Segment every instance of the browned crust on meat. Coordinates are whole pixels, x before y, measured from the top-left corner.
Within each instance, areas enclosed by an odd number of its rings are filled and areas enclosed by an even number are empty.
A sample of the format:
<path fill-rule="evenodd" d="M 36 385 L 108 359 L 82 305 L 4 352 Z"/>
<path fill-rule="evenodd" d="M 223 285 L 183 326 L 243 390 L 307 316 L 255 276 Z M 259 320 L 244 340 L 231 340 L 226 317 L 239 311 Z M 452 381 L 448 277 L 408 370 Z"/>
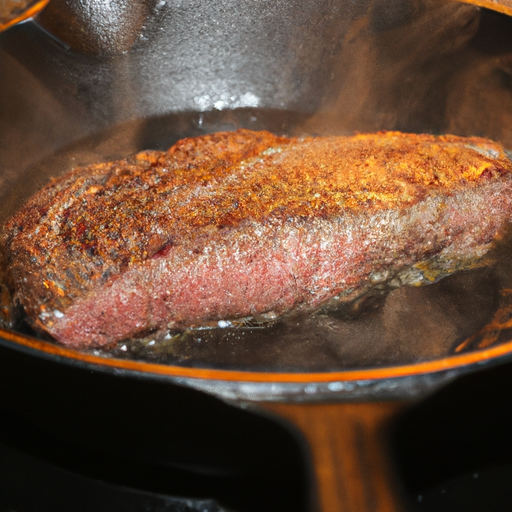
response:
<path fill-rule="evenodd" d="M 16 296 L 30 314 L 37 317 L 46 307 L 63 311 L 78 298 L 100 286 L 114 281 L 122 272 L 178 246 L 198 253 L 208 239 L 220 237 L 248 222 L 263 224 L 288 219 L 323 219 L 383 210 L 402 210 L 416 204 L 431 194 L 450 195 L 511 173 L 512 165 L 499 145 L 484 139 L 449 136 L 415 135 L 390 132 L 357 135 L 352 137 L 294 138 L 277 137 L 269 133 L 241 130 L 181 140 L 167 152 L 147 151 L 129 159 L 82 168 L 52 182 L 5 224 L 2 238 L 9 254 L 9 268 L 17 287 Z"/>

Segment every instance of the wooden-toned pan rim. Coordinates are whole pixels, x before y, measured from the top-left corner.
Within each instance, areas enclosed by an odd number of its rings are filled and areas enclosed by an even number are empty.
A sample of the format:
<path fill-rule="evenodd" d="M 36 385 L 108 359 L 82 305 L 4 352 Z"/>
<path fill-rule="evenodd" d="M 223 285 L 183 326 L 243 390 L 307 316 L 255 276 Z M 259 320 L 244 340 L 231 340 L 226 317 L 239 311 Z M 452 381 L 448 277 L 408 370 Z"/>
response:
<path fill-rule="evenodd" d="M 67 359 L 72 362 L 101 367 L 108 369 L 135 372 L 162 377 L 238 382 L 275 383 L 314 383 L 344 381 L 360 381 L 390 379 L 449 371 L 491 361 L 512 354 L 512 341 L 507 342 L 484 349 L 411 364 L 374 368 L 368 368 L 327 372 L 273 372 L 196 368 L 104 357 L 88 353 L 84 353 L 55 344 L 26 336 L 7 330 L 0 329 L 0 338 L 8 342 L 14 348 L 27 349 L 46 356 Z"/>
<path fill-rule="evenodd" d="M 5 21 L 0 20 L 0 32 L 5 30 L 21 22 L 29 19 L 33 17 L 46 7 L 49 1 L 50 0 L 41 0 L 34 3 L 21 13 L 13 18 Z M 29 4 L 31 3 L 27 2 Z"/>
<path fill-rule="evenodd" d="M 512 0 L 459 0 L 460 2 L 471 4 L 488 9 L 510 16 L 512 16 Z"/>

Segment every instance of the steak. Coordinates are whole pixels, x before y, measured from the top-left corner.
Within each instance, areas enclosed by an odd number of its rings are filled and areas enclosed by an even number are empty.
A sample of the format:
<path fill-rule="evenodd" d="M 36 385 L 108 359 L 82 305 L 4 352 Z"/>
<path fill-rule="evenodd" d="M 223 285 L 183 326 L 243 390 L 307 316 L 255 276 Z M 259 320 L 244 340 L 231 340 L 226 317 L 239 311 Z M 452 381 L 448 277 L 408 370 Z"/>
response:
<path fill-rule="evenodd" d="M 323 311 L 351 301 L 374 288 L 430 283 L 457 270 L 479 265 L 512 212 L 512 164 L 499 144 L 480 138 L 403 134 L 396 131 L 340 137 L 285 138 L 262 132 L 241 130 L 183 139 L 165 152 L 145 151 L 127 159 L 80 168 L 52 181 L 5 223 L 1 237 L 11 289 L 35 327 L 49 333 L 61 343 L 78 348 L 115 346 L 116 342 L 157 331 L 216 325 L 222 327 L 247 318 L 269 321 L 289 313 Z"/>

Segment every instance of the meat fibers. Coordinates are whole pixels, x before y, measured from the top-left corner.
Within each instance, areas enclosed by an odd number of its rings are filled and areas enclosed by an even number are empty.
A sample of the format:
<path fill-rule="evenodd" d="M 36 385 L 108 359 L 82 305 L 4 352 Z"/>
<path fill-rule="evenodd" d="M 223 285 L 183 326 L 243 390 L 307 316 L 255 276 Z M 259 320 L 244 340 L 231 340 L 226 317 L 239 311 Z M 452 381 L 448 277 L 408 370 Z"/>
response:
<path fill-rule="evenodd" d="M 509 219 L 512 209 L 512 164 L 501 146 L 485 139 L 386 132 L 351 136 L 288 138 L 261 132 L 242 130 L 183 139 L 166 151 L 145 151 L 124 160 L 78 168 L 48 184 L 4 224 L 1 239 L 14 301 L 21 305 L 35 328 L 46 332 L 65 345 L 78 348 L 113 347 L 117 342 L 157 331 L 223 325 L 245 318 L 272 319 L 299 312 L 310 313 L 338 307 L 378 286 L 418 285 L 433 282 L 454 271 L 478 265 Z"/>

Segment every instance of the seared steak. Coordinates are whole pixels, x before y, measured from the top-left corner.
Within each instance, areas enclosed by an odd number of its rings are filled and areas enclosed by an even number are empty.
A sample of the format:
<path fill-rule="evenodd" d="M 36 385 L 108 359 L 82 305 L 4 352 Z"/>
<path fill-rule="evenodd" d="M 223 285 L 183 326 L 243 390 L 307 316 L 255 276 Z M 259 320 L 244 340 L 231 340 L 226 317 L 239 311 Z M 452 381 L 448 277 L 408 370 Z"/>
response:
<path fill-rule="evenodd" d="M 341 302 L 352 300 L 374 286 L 429 283 L 460 268 L 477 265 L 512 212 L 512 165 L 500 145 L 480 138 L 402 134 L 393 132 L 346 137 L 284 138 L 265 132 L 236 131 L 182 140 L 166 152 L 145 151 L 129 159 L 77 169 L 47 185 L 5 224 L 2 235 L 9 276 L 16 298 L 37 328 L 46 330 L 62 343 L 75 347 L 102 347 L 155 330 L 174 329 L 215 324 L 224 325 L 243 317 L 275 318 L 286 313 L 336 307 Z"/>

